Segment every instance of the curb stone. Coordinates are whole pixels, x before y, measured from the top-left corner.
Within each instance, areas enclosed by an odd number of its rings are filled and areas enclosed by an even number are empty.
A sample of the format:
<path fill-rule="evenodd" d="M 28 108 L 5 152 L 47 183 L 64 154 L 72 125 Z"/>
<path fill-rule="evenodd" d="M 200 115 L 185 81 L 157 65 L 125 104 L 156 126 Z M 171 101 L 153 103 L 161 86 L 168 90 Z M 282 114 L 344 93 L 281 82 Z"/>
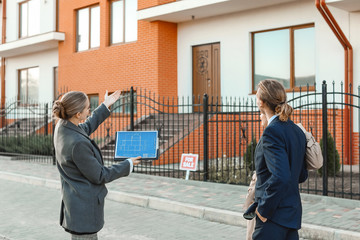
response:
<path fill-rule="evenodd" d="M 159 210 L 176 213 L 221 223 L 238 226 L 246 227 L 247 223 L 243 217 L 241 212 L 232 211 L 206 207 L 165 199 L 151 196 L 147 196 L 131 193 L 109 190 L 107 197 L 108 200 Z M 360 239 L 360 233 L 310 224 L 302 223 L 302 229 L 298 232 L 301 238 L 316 240 L 356 240 Z M 55 189 L 60 189 L 60 180 L 54 180 L 29 176 L 13 173 L 0 171 L 0 179 L 12 181 Z M 334 202 L 344 204 L 347 206 L 358 206 L 358 202 L 354 200 L 348 200 L 344 202 L 329 197 L 317 196 L 310 196 L 302 194 L 303 199 L 309 199 L 312 197 L 327 204 Z M 189 182 L 188 184 L 193 184 L 199 186 L 203 186 L 212 183 L 202 182 Z M 12 240 L 10 239 L 0 235 L 0 240 Z M 181 180 L 173 179 L 176 182 Z M 182 180 L 182 185 L 185 182 Z"/>

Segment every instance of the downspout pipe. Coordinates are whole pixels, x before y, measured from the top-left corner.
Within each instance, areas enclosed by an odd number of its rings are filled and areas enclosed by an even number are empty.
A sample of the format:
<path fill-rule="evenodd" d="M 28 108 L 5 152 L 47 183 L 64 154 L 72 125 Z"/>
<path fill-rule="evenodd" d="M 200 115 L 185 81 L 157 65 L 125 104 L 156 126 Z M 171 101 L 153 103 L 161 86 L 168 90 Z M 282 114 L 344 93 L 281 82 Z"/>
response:
<path fill-rule="evenodd" d="M 4 127 L 6 119 L 5 118 L 5 98 L 6 100 L 5 91 L 5 59 L 3 56 L 1 59 L 1 88 L 0 113 L 0 128 Z M 6 0 L 2 0 L 2 39 L 1 43 L 4 44 L 6 43 Z"/>
<path fill-rule="evenodd" d="M 349 88 L 350 85 L 353 86 L 353 50 L 352 46 L 348 40 L 337 22 L 327 6 L 324 0 L 315 0 L 315 4 L 317 8 L 337 38 L 344 49 L 344 62 L 345 71 L 344 82 L 344 91 L 346 95 L 345 100 L 344 115 L 345 121 L 350 124 L 344 124 L 344 139 L 345 143 L 344 150 L 344 156 L 343 163 L 348 164 L 352 164 L 352 161 L 350 160 L 351 152 L 351 147 L 353 128 L 352 114 L 349 110 L 349 106 L 352 105 L 352 97 L 350 96 L 352 93 L 352 88 Z"/>

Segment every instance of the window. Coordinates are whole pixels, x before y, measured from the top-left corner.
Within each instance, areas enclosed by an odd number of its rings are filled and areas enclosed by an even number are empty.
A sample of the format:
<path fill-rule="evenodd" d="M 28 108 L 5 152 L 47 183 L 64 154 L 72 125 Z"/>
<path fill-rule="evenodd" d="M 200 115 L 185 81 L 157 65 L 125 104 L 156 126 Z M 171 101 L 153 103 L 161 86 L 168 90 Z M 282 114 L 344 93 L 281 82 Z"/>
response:
<path fill-rule="evenodd" d="M 313 23 L 307 25 L 297 26 L 280 29 L 258 32 L 252 33 L 252 40 L 253 46 L 252 50 L 253 62 L 253 72 L 252 74 L 253 92 L 255 92 L 258 83 L 262 80 L 270 78 L 280 81 L 287 90 L 298 89 L 300 86 L 305 87 L 309 84 L 310 90 L 314 90 L 315 76 L 315 32 Z"/>
<path fill-rule="evenodd" d="M 90 108 L 91 112 L 95 110 L 98 107 L 99 103 L 99 95 L 97 94 L 89 94 L 88 96 L 90 104 Z"/>
<path fill-rule="evenodd" d="M 82 51 L 101 46 L 100 45 L 100 6 L 94 6 L 78 10 L 77 15 L 77 51 Z"/>
<path fill-rule="evenodd" d="M 19 4 L 19 38 L 22 38 L 32 36 L 40 33 L 40 0 L 30 0 L 32 1 L 27 1 L 20 3 Z"/>
<path fill-rule="evenodd" d="M 130 110 L 131 102 L 131 96 L 129 91 L 122 92 L 122 93 L 120 97 L 112 106 L 112 112 L 115 113 L 130 114 L 131 108 Z M 137 111 L 136 105 L 136 94 L 134 91 L 134 115 Z M 110 93 L 109 94 L 110 96 Z"/>
<path fill-rule="evenodd" d="M 55 100 L 59 97 L 57 96 L 58 94 L 58 67 L 54 67 L 53 70 L 54 86 L 54 100 Z"/>
<path fill-rule="evenodd" d="M 111 41 L 110 39 L 111 44 L 135 41 L 137 40 L 137 0 L 118 0 L 111 2 Z"/>
<path fill-rule="evenodd" d="M 30 68 L 19 70 L 18 72 L 19 76 L 18 83 L 18 99 L 20 102 L 20 104 L 33 104 L 38 102 L 39 96 L 39 68 L 37 67 L 32 67 L 34 68 Z"/>

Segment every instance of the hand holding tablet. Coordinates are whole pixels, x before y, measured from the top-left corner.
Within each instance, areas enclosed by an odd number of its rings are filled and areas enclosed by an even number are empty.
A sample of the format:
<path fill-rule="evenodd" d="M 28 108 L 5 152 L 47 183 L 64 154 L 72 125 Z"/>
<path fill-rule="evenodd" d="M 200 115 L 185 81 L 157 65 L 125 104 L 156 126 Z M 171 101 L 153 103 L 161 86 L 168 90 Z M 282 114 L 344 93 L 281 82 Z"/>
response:
<path fill-rule="evenodd" d="M 141 157 L 141 160 L 154 160 L 158 159 L 159 151 L 158 131 L 117 131 L 116 134 L 115 153 L 114 160 L 123 160 L 129 158 L 135 158 L 139 156 Z"/>

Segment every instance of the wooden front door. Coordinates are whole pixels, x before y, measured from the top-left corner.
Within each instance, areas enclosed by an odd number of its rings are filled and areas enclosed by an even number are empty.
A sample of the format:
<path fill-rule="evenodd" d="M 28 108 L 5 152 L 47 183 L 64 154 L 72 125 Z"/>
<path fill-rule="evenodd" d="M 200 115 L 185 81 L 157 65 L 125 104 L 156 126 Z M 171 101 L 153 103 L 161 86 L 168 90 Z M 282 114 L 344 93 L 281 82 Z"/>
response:
<path fill-rule="evenodd" d="M 203 95 L 206 93 L 209 97 L 209 103 L 213 102 L 214 104 L 218 99 L 220 102 L 220 47 L 220 43 L 213 43 L 215 44 L 210 44 L 198 46 L 193 46 L 193 94 L 196 98 L 195 102 L 197 102 L 198 97 L 200 97 L 200 102 L 202 102 Z"/>

